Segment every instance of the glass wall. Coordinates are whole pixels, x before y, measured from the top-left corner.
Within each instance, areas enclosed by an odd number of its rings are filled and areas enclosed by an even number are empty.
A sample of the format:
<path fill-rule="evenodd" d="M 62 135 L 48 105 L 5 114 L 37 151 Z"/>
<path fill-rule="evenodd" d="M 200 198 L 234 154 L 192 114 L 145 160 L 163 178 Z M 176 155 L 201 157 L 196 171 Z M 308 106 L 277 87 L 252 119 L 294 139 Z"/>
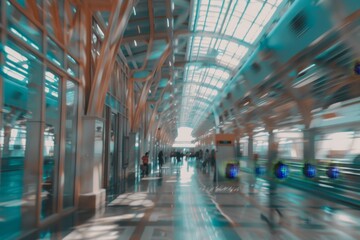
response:
<path fill-rule="evenodd" d="M 38 120 L 39 106 L 41 106 L 41 85 L 42 79 L 38 72 L 43 68 L 41 62 L 37 61 L 35 56 L 27 52 L 22 48 L 18 47 L 13 41 L 9 39 L 1 50 L 4 57 L 4 65 L 2 68 L 3 84 L 2 95 L 4 105 L 2 106 L 3 114 L 1 129 L 1 137 L 0 144 L 2 154 L 1 159 L 0 188 L 0 239 L 4 239 L 19 236 L 21 229 L 22 206 L 24 202 L 23 195 L 34 183 L 25 177 L 25 161 L 30 162 L 34 160 L 29 155 L 32 149 L 29 149 L 30 144 L 27 140 L 31 138 L 33 142 L 39 143 L 37 138 L 29 135 L 29 128 L 32 127 L 32 122 Z"/>
<path fill-rule="evenodd" d="M 28 18 L 28 5 L 23 1 L 16 1 L 19 5 L 4 0 L 0 2 L 1 6 L 1 14 L 6 13 L 6 18 L 0 18 L 0 121 L 0 239 L 13 239 L 18 238 L 23 234 L 40 226 L 47 221 L 49 216 L 62 212 L 64 208 L 72 208 L 75 204 L 75 184 L 78 108 L 78 91 L 79 59 L 71 54 L 59 39 L 59 35 L 52 28 L 53 20 L 48 20 L 50 15 L 46 15 L 46 20 L 40 14 L 39 18 Z M 58 5 L 60 23 L 60 27 L 65 28 L 62 24 L 64 17 L 63 7 L 64 1 L 52 1 L 53 7 Z M 39 10 L 50 7 L 49 2 L 37 0 L 35 4 Z M 48 22 L 45 30 L 36 26 L 43 25 L 43 20 Z"/>

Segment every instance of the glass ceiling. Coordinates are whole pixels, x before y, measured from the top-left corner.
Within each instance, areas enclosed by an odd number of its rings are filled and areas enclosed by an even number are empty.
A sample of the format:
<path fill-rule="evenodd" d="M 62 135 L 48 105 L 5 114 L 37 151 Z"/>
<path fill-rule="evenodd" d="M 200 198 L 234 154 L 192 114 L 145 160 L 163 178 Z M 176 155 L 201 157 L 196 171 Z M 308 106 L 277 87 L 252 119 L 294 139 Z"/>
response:
<path fill-rule="evenodd" d="M 184 77 L 184 86 L 182 96 L 182 102 L 180 122 L 180 126 L 197 127 L 204 115 L 212 104 L 214 99 L 224 88 L 227 82 L 232 78 L 234 74 L 244 62 L 247 57 L 255 47 L 257 43 L 272 21 L 279 13 L 285 4 L 286 0 L 195 0 L 192 13 L 190 30 L 194 33 L 188 40 L 187 59 L 189 63 L 185 66 Z M 214 38 L 214 33 L 219 35 Z"/>

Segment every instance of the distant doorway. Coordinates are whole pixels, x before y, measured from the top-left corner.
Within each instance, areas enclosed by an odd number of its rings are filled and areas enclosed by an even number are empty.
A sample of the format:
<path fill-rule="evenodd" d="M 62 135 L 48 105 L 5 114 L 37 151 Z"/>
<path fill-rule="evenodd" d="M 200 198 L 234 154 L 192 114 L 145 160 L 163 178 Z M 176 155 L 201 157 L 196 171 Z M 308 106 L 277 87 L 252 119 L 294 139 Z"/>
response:
<path fill-rule="evenodd" d="M 119 119 L 117 114 L 111 111 L 111 108 L 107 106 L 106 109 L 106 125 L 105 144 L 105 148 L 104 171 L 104 188 L 106 189 L 107 197 L 108 202 L 114 199 L 119 193 L 118 173 L 117 169 L 119 165 L 118 150 L 118 138 L 119 140 L 118 133 L 119 135 L 118 127 L 118 123 Z"/>

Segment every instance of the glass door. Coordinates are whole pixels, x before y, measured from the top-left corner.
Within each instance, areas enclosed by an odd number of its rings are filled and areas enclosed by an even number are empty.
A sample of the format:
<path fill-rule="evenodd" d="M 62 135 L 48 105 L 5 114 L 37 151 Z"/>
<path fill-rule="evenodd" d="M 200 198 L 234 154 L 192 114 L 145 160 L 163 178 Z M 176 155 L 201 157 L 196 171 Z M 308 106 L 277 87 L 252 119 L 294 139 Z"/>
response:
<path fill-rule="evenodd" d="M 119 192 L 118 189 L 118 171 L 117 171 L 119 163 L 118 158 L 118 123 L 117 125 L 118 119 L 118 115 L 112 112 L 110 107 L 106 106 L 106 136 L 105 145 L 106 153 L 104 168 L 104 186 L 106 189 L 107 197 L 107 201 L 110 201 L 116 197 Z"/>
<path fill-rule="evenodd" d="M 45 127 L 44 132 L 43 155 L 41 191 L 41 220 L 57 212 L 58 188 L 57 181 L 58 176 L 59 156 L 60 132 L 61 106 L 60 87 L 62 78 L 60 76 L 48 69 L 45 75 L 45 84 L 44 88 L 45 94 Z"/>
<path fill-rule="evenodd" d="M 64 178 L 63 201 L 63 208 L 69 208 L 74 207 L 75 184 L 76 178 L 75 179 L 76 171 L 77 137 L 77 129 L 78 107 L 78 86 L 75 82 L 68 80 L 66 83 L 66 97 L 65 101 L 66 105 L 66 113 L 65 136 L 65 149 L 64 168 Z"/>

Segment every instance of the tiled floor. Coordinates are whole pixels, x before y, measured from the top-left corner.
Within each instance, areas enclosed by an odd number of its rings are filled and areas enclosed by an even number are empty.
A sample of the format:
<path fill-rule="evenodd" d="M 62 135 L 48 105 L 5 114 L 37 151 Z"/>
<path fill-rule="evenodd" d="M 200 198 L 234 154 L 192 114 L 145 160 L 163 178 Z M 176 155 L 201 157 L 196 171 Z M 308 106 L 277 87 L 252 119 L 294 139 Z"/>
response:
<path fill-rule="evenodd" d="M 319 239 L 360 239 L 360 210 L 356 209 L 317 197 L 312 194 L 278 184 L 275 191 L 269 192 L 270 183 L 262 179 L 256 179 L 251 175 L 242 173 L 238 181 L 227 181 L 216 184 L 212 181 L 212 176 L 207 175 L 194 168 L 191 163 L 185 162 L 183 166 L 179 167 L 167 165 L 160 177 L 158 173 L 142 180 L 136 192 L 132 192 L 121 195 L 106 208 L 104 214 L 93 218 L 81 225 L 75 227 L 64 239 L 68 240 L 83 239 L 132 239 L 155 240 L 177 239 L 181 240 L 194 239 Z"/>

